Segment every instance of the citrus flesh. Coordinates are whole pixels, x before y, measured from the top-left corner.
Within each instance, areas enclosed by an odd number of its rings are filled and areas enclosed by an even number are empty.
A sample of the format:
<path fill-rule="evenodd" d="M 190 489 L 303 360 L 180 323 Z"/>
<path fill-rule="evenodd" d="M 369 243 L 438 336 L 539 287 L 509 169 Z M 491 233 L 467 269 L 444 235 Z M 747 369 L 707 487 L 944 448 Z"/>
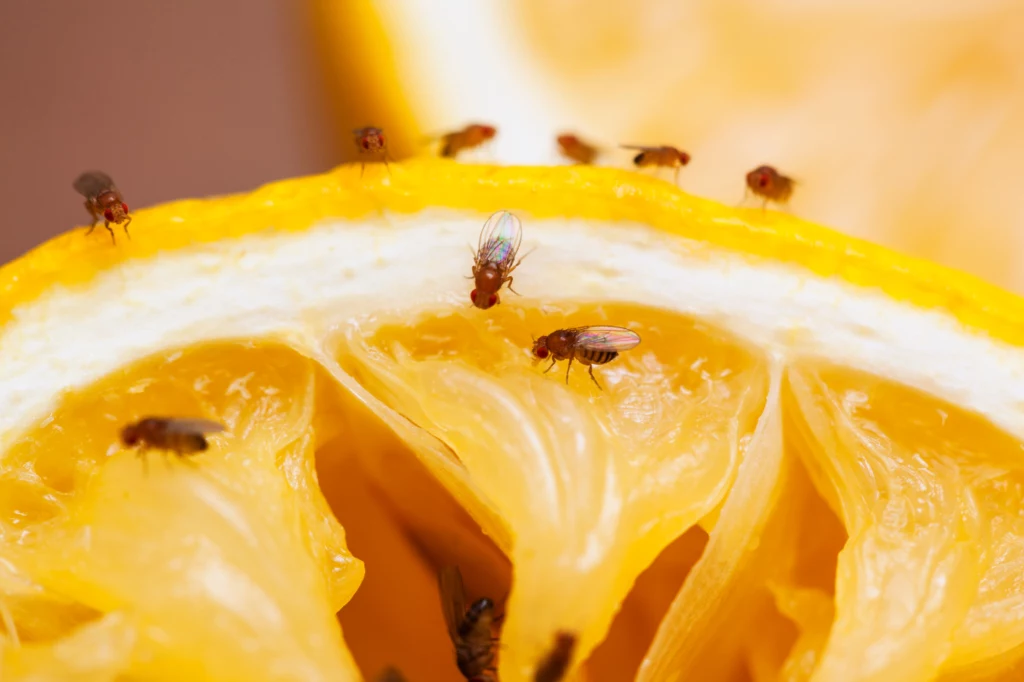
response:
<path fill-rule="evenodd" d="M 489 596 L 503 614 L 498 652 L 501 680 L 527 680 L 560 629 L 580 637 L 571 677 L 590 680 L 753 679 L 878 680 L 981 679 L 1012 675 L 1022 642 L 1020 490 L 1024 356 L 1020 328 L 1024 303 L 978 282 L 775 214 L 727 209 L 630 174 L 598 169 L 499 169 L 420 161 L 359 173 L 358 167 L 269 186 L 245 196 L 171 204 L 137 213 L 134 242 L 114 248 L 73 232 L 1 270 L 5 291 L 0 539 L 4 673 L 12 679 L 183 679 L 360 679 L 394 663 L 415 679 L 458 679 L 436 589 L 436 569 L 458 563 L 472 597 Z M 489 211 L 511 209 L 524 221 L 524 259 L 500 305 L 486 312 L 469 307 L 469 251 Z M 619 324 L 640 333 L 642 345 L 595 369 L 596 387 L 582 366 L 533 364 L 530 337 L 584 324 Z M 148 414 L 199 416 L 226 424 L 207 452 L 185 460 L 151 451 L 143 460 L 117 444 L 119 427 Z"/>

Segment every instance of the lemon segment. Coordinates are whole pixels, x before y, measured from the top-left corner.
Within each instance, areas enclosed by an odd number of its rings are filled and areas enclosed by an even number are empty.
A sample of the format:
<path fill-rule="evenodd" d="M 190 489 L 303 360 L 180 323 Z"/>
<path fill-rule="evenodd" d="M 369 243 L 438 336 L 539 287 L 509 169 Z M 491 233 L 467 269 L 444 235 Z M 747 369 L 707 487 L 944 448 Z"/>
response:
<path fill-rule="evenodd" d="M 314 372 L 312 363 L 281 347 L 231 348 L 215 346 L 181 351 L 139 364 L 77 394 L 67 395 L 51 416 L 7 453 L 8 473 L 1 484 L 32 488 L 35 498 L 52 501 L 44 513 L 16 501 L 0 521 L 8 561 L 42 590 L 69 600 L 67 618 L 84 605 L 98 613 L 121 613 L 133 645 L 129 661 L 120 661 L 135 674 L 160 677 L 163 670 L 227 680 L 261 678 L 297 675 L 300 679 L 333 679 L 343 669 L 353 679 L 359 674 L 341 639 L 333 614 L 352 597 L 363 575 L 362 564 L 347 551 L 344 532 L 322 498 L 313 469 Z M 141 458 L 122 449 L 117 439 L 120 426 L 150 414 L 197 416 L 225 423 L 230 433 L 209 438 L 220 456 L 203 464 L 154 451 Z M 250 649 L 262 652 L 260 659 L 244 655 Z"/>
<path fill-rule="evenodd" d="M 901 679 L 931 679 L 941 664 L 966 668 L 982 660 L 998 657 L 1017 645 L 1022 634 L 1017 619 L 997 616 L 1011 613 L 1020 598 L 1005 577 L 1020 570 L 1024 557 L 1018 545 L 1022 442 L 955 406 L 871 376 L 827 366 L 792 370 L 789 383 L 804 419 L 804 434 L 816 443 L 802 451 L 813 458 L 808 464 L 817 484 L 834 503 L 851 537 L 840 556 L 836 588 L 836 621 L 818 672 L 819 679 L 889 679 L 898 672 Z M 889 635 L 883 642 L 877 639 L 877 629 L 883 627 Z M 868 647 L 873 655 L 867 659 L 862 654 Z"/>
<path fill-rule="evenodd" d="M 550 306 L 545 315 L 512 301 L 484 315 L 475 311 L 400 325 L 381 325 L 352 353 L 365 367 L 349 371 L 393 408 L 440 438 L 455 452 L 473 486 L 457 499 L 470 511 L 485 506 L 505 523 L 512 545 L 506 548 L 516 568 L 516 582 L 503 631 L 505 639 L 516 643 L 501 660 L 505 679 L 527 677 L 560 629 L 580 633 L 583 653 L 601 641 L 616 609 L 636 577 L 667 545 L 719 505 L 732 483 L 764 403 L 766 386 L 764 362 L 756 350 L 700 324 L 645 308 L 613 305 L 576 307 L 566 314 Z M 528 361 L 529 336 L 586 323 L 623 325 L 642 335 L 642 345 L 594 371 L 605 390 L 598 388 L 581 365 L 569 374 L 570 392 L 564 389 L 566 362 L 547 375 Z"/>

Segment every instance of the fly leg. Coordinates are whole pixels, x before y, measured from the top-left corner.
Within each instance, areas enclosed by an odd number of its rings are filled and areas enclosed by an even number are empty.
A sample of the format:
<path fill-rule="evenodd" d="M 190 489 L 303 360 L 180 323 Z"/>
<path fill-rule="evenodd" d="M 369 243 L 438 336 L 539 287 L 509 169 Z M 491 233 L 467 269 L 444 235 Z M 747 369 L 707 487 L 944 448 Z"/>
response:
<path fill-rule="evenodd" d="M 99 215 L 95 212 L 92 206 L 89 201 L 85 201 L 84 205 L 87 211 L 92 218 L 92 223 L 86 233 L 87 235 L 91 233 L 94 229 L 99 219 Z"/>
<path fill-rule="evenodd" d="M 141 445 L 138 449 L 136 454 L 138 458 L 142 460 L 142 463 L 144 476 L 148 476 L 148 449 L 145 445 Z"/>
<path fill-rule="evenodd" d="M 516 261 L 505 273 L 506 276 L 512 273 L 522 262 L 526 257 L 536 249 L 536 247 L 532 248 Z"/>
<path fill-rule="evenodd" d="M 596 379 L 596 378 L 593 373 L 593 367 L 592 365 L 588 367 L 589 374 L 591 378 L 599 389 L 599 390 L 603 390 L 601 386 Z"/>
<path fill-rule="evenodd" d="M 132 217 L 131 216 L 127 216 L 127 220 L 124 225 L 123 228 L 128 239 L 131 240 L 130 234 L 128 230 L 128 227 L 132 221 Z"/>
<path fill-rule="evenodd" d="M 569 373 L 574 357 L 574 355 L 570 355 L 566 374 L 566 385 L 570 384 L 569 383 Z"/>
<path fill-rule="evenodd" d="M 545 369 L 544 373 L 548 373 L 551 369 L 553 369 L 556 363 L 555 357 L 554 359 L 553 357 L 550 365 L 549 365 L 547 369 Z"/>
<path fill-rule="evenodd" d="M 105 229 L 107 229 L 110 234 L 112 239 L 112 243 L 116 246 L 116 240 L 115 235 L 110 225 L 109 221 L 105 220 L 104 225 Z"/>
<path fill-rule="evenodd" d="M 510 291 L 518 296 L 518 295 L 521 295 L 513 289 L 512 286 L 513 278 L 511 277 L 507 277 L 508 288 Z"/>

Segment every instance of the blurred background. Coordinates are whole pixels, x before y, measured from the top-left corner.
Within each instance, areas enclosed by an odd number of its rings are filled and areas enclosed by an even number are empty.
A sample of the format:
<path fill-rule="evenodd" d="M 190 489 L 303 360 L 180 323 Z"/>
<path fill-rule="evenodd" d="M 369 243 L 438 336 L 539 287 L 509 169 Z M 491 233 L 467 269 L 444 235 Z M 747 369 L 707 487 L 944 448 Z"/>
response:
<path fill-rule="evenodd" d="M 10 260 L 49 237 L 85 222 L 86 214 L 70 183 L 80 171 L 94 167 L 112 174 L 132 209 L 176 198 L 237 192 L 280 178 L 326 170 L 352 156 L 351 128 L 373 123 L 388 129 L 395 158 L 429 151 L 422 138 L 476 121 L 497 125 L 500 135 L 470 162 L 559 163 L 553 136 L 568 130 L 609 149 L 600 163 L 628 167 L 631 154 L 614 148 L 620 143 L 677 145 L 694 157 L 679 180 L 685 190 L 735 205 L 743 196 L 743 173 L 764 162 L 799 180 L 789 211 L 799 216 L 973 273 L 1018 292 L 1024 292 L 1024 5 L 1020 0 L 450 0 L 91 0 L 0 0 L 0 178 L 5 196 L 0 261 Z"/>

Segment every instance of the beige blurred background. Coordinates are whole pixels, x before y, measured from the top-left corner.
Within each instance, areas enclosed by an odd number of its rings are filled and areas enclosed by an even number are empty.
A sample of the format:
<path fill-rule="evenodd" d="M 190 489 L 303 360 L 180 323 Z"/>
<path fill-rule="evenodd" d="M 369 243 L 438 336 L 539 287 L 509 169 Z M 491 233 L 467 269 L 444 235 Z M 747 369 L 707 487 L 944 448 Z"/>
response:
<path fill-rule="evenodd" d="M 619 142 L 679 145 L 694 156 L 681 178 L 684 189 L 734 205 L 743 196 L 742 173 L 761 163 L 771 163 L 800 180 L 790 210 L 796 215 L 976 274 L 1024 293 L 1024 205 L 1020 190 L 1024 152 L 1024 3 L 1019 0 L 639 0 L 630 3 L 596 0 L 216 0 L 72 2 L 0 0 L 0 121 L 3 133 L 1 178 L 8 193 L 0 258 L 6 259 L 85 218 L 69 185 L 76 172 L 90 165 L 109 170 L 134 207 L 174 198 L 242 190 L 274 179 L 326 169 L 348 156 L 348 130 L 371 121 L 392 130 L 398 157 L 417 150 L 410 140 L 476 120 L 498 124 L 501 133 L 480 160 L 557 164 L 552 135 L 567 128 L 612 148 Z M 627 167 L 630 155 L 613 150 L 602 162 Z"/>
<path fill-rule="evenodd" d="M 316 58 L 310 49 L 307 24 L 300 0 L 0 0 L 0 187 L 6 197 L 1 227 L 0 262 L 7 261 L 46 239 L 85 222 L 88 215 L 70 185 L 80 171 L 94 167 L 110 173 L 133 208 L 178 198 L 241 191 L 275 179 L 329 169 L 338 160 Z"/>

